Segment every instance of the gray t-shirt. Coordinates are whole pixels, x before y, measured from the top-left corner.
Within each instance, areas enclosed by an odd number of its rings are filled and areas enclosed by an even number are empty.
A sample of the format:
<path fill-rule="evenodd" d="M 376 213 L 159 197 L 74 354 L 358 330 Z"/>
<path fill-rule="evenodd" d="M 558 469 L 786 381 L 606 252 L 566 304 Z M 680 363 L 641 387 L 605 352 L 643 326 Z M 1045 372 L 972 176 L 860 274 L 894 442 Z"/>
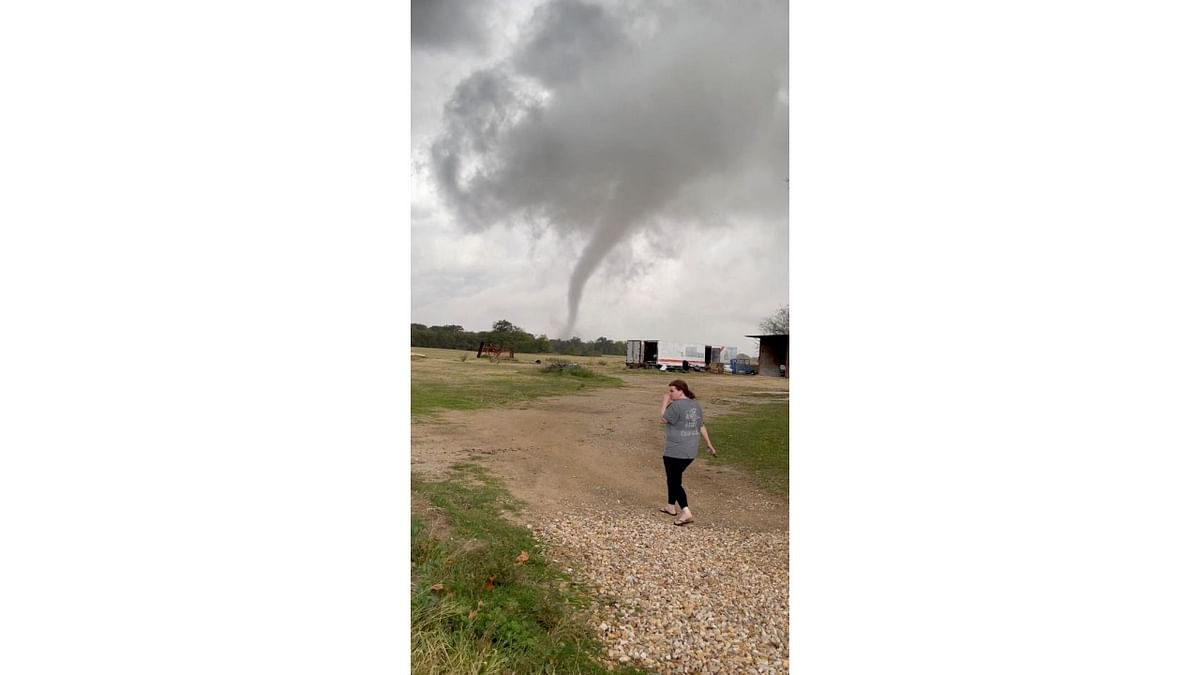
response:
<path fill-rule="evenodd" d="M 663 456 L 686 459 L 693 459 L 697 456 L 700 437 L 700 428 L 703 423 L 703 416 L 700 406 L 693 399 L 684 399 L 670 402 L 663 416 L 667 421 L 666 442 Z"/>

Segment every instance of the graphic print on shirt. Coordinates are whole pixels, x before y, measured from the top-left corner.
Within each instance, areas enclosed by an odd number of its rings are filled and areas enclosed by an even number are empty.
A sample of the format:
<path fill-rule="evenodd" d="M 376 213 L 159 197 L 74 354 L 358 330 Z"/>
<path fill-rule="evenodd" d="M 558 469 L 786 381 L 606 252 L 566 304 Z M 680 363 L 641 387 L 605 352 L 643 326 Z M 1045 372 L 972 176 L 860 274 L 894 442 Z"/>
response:
<path fill-rule="evenodd" d="M 681 436 L 688 436 L 699 435 L 698 428 L 698 410 L 693 407 L 686 410 L 684 427 L 681 432 Z"/>

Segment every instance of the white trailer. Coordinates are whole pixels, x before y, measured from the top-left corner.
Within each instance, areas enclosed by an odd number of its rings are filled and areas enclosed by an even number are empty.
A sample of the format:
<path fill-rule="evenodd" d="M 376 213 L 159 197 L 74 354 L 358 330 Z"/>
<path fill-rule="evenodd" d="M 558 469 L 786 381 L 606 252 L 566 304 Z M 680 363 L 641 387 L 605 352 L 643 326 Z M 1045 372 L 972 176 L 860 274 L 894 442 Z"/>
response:
<path fill-rule="evenodd" d="M 652 340 L 626 340 L 626 365 L 631 368 L 650 367 L 671 370 L 694 369 L 702 369 L 706 367 L 706 351 L 711 353 L 712 348 L 701 344 L 686 343 Z"/>
<path fill-rule="evenodd" d="M 652 364 L 648 362 L 645 347 L 645 341 L 639 340 L 626 340 L 626 365 L 630 368 L 635 368 L 651 366 Z"/>
<path fill-rule="evenodd" d="M 737 348 L 732 346 L 705 346 L 705 366 L 711 370 L 721 365 L 723 370 L 728 371 L 732 360 L 736 358 L 737 354 Z"/>
<path fill-rule="evenodd" d="M 626 340 L 626 365 L 630 368 L 653 368 L 658 367 L 658 340 Z"/>
<path fill-rule="evenodd" d="M 706 366 L 705 359 L 705 345 L 699 344 L 659 341 L 658 346 L 658 353 L 657 362 L 660 368 L 664 366 L 668 369 L 688 369 L 695 368 L 702 369 Z"/>
<path fill-rule="evenodd" d="M 723 365 L 727 368 L 730 364 L 731 360 L 738 358 L 738 347 L 713 347 L 713 352 L 720 350 L 720 354 L 715 354 L 712 363 L 719 363 Z"/>

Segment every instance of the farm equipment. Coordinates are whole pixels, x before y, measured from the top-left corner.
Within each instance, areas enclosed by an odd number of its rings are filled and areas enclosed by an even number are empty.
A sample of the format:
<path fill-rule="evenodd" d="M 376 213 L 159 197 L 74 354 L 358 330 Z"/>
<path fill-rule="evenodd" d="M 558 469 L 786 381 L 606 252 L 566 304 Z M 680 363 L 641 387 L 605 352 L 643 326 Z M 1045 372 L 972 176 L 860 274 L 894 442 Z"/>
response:
<path fill-rule="evenodd" d="M 515 356 L 512 347 L 506 347 L 485 342 L 481 342 L 477 354 L 477 358 L 481 358 L 486 354 L 489 358 L 498 359 L 502 358 L 515 359 Z"/>
<path fill-rule="evenodd" d="M 739 374 L 756 375 L 758 371 L 757 363 L 747 358 L 736 358 L 730 360 L 730 370 L 734 375 Z"/>

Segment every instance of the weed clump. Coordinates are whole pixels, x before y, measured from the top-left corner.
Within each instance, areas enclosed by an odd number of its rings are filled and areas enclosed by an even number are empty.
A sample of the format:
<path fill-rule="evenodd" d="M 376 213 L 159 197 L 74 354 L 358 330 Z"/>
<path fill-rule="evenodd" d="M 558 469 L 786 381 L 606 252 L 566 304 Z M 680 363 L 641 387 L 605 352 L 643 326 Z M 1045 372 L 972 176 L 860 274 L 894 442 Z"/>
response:
<path fill-rule="evenodd" d="M 560 359 L 548 359 L 546 363 L 540 368 L 540 372 L 583 378 L 590 378 L 599 377 L 598 373 L 587 368 L 577 363 L 565 361 Z"/>

